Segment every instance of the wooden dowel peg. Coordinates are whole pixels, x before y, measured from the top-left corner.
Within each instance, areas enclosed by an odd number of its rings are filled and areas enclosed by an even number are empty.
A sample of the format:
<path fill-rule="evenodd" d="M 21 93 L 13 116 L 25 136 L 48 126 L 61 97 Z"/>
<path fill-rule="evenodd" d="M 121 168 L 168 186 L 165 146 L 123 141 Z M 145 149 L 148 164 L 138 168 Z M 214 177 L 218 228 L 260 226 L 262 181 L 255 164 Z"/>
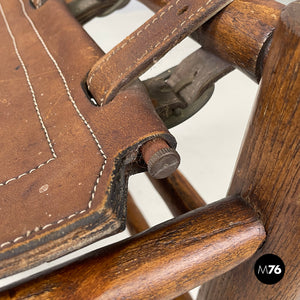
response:
<path fill-rule="evenodd" d="M 155 139 L 151 140 L 146 143 L 142 146 L 142 155 L 145 162 L 147 164 L 148 172 L 151 176 L 157 179 L 165 178 L 172 174 L 178 167 L 180 163 L 180 157 L 176 150 L 170 147 L 164 140 L 160 138 Z"/>

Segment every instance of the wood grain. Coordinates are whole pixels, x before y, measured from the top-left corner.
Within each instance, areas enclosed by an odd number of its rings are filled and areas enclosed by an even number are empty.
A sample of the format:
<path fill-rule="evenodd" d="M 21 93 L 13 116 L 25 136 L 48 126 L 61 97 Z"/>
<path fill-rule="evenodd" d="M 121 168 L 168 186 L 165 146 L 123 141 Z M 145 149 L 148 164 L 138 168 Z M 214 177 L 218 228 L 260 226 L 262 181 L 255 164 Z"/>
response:
<path fill-rule="evenodd" d="M 128 193 L 127 202 L 127 228 L 131 235 L 134 235 L 143 231 L 149 228 L 149 226 L 146 220 L 139 209 L 135 203 L 135 202 L 130 193 Z"/>
<path fill-rule="evenodd" d="M 135 203 L 135 202 L 130 193 L 128 193 L 127 206 L 127 228 L 132 236 L 143 231 L 149 228 L 149 226 L 147 222 L 139 209 Z M 173 299 L 176 300 L 192 300 L 191 295 L 190 297 L 189 293 L 186 293 L 182 295 L 175 298 Z"/>
<path fill-rule="evenodd" d="M 255 212 L 241 198 L 228 198 L 191 212 L 152 228 L 126 240 L 99 250 L 90 257 L 70 265 L 49 275 L 18 287 L 0 295 L 0 299 L 90 299 L 172 299 L 210 279 L 231 269 L 253 255 L 265 238 L 265 231 Z"/>
<path fill-rule="evenodd" d="M 202 46 L 211 51 L 240 69 L 253 79 L 259 82 L 263 67 L 268 51 L 272 33 L 279 18 L 280 13 L 284 6 L 276 1 L 270 0 L 235 0 L 225 8 L 217 15 L 194 32 L 193 36 Z M 156 11 L 170 1 L 165 0 L 138 0 L 150 8 Z"/>
<path fill-rule="evenodd" d="M 260 214 L 267 232 L 267 239 L 263 246 L 250 260 L 202 287 L 198 298 L 207 300 L 230 299 L 261 299 L 300 299 L 300 250 L 299 246 L 300 236 L 300 167 L 299 139 L 300 127 L 300 18 L 300 2 L 297 1 L 287 7 L 283 12 L 274 36 L 268 60 L 263 74 L 261 86 L 257 101 L 256 106 L 240 156 L 230 190 L 229 195 L 240 193 Z M 253 272 L 254 264 L 259 257 L 267 253 L 277 254 L 283 261 L 286 268 L 286 272 L 282 280 L 274 285 L 265 285 L 259 282 Z"/>

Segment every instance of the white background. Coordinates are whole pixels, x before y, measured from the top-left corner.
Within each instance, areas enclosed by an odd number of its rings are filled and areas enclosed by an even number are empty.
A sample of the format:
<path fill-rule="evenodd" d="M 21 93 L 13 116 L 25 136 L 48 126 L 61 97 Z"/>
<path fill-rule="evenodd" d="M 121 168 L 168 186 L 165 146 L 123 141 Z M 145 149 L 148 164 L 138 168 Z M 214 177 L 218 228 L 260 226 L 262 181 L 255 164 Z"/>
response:
<path fill-rule="evenodd" d="M 259 86 L 239 71 L 235 71 L 218 81 L 213 97 L 203 109 L 187 121 L 171 130 L 177 141 L 178 145 L 177 149 L 181 157 L 181 164 L 179 168 L 200 194 L 208 203 L 221 199 L 225 197 L 234 169 L 235 164 L 246 127 L 257 92 Z M 107 52 L 128 35 L 136 29 L 152 16 L 153 12 L 135 0 L 131 0 L 130 4 L 124 8 L 104 18 L 97 18 L 85 25 L 85 29 L 103 50 Z M 151 226 L 162 222 L 173 217 L 144 174 L 140 174 L 130 177 L 129 188 L 131 193 Z M 177 46 L 160 61 L 140 78 L 145 79 L 156 75 L 177 64 L 188 55 L 201 46 L 188 38 Z M 113 237 L 106 239 L 57 261 L 0 281 L 0 287 L 19 279 L 28 276 L 33 272 L 37 272 L 71 258 L 128 236 L 127 231 Z M 292 1 L 280 1 L 286 4 Z M 197 291 L 192 291 L 194 297 Z"/>

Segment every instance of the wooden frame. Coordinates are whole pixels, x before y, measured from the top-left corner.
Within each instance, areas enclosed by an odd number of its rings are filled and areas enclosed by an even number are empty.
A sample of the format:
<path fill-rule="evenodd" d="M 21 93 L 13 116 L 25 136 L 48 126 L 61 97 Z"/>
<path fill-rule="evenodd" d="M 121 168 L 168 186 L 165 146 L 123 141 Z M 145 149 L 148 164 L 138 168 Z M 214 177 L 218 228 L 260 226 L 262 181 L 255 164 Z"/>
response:
<path fill-rule="evenodd" d="M 203 285 L 199 294 L 199 299 L 242 299 L 267 298 L 298 299 L 300 294 L 299 285 L 299 218 L 300 214 L 299 189 L 299 113 L 300 89 L 299 66 L 300 55 L 299 36 L 299 22 L 300 6 L 298 1 L 286 7 L 282 13 L 274 34 L 270 51 L 266 51 L 269 39 L 259 49 L 254 70 L 247 66 L 246 70 L 253 77 L 260 78 L 259 70 L 263 69 L 260 91 L 228 195 L 229 197 L 215 204 L 198 209 L 120 243 L 103 249 L 87 258 L 35 281 L 16 288 L 0 296 L 17 299 L 25 296 L 29 299 L 34 299 L 38 295 L 39 299 L 58 299 L 66 297 L 108 299 L 118 299 L 122 297 L 133 299 L 171 299 L 217 276 L 222 275 Z M 263 285 L 254 277 L 253 266 L 256 260 L 265 253 L 273 253 L 279 255 L 287 266 L 286 273 L 282 281 L 272 286 Z M 136 232 L 146 228 L 145 223 L 141 229 L 135 229 Z M 261 57 L 262 49 L 266 55 Z"/>

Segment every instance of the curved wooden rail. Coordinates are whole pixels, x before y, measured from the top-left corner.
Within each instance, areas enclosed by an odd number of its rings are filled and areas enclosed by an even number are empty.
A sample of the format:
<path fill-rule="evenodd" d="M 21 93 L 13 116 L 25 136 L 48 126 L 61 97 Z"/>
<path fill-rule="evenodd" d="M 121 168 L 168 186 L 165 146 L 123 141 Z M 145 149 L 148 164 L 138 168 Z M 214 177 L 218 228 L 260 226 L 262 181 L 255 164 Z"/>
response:
<path fill-rule="evenodd" d="M 90 257 L 70 265 L 49 275 L 20 286 L 7 292 L 0 294 L 0 299 L 35 299 L 38 294 L 38 299 L 106 299 L 172 299 L 209 280 L 231 269 L 253 255 L 265 238 L 264 228 L 254 212 L 241 198 L 228 198 L 186 214 L 157 226 L 118 243 L 104 248 L 97 251 Z"/>

